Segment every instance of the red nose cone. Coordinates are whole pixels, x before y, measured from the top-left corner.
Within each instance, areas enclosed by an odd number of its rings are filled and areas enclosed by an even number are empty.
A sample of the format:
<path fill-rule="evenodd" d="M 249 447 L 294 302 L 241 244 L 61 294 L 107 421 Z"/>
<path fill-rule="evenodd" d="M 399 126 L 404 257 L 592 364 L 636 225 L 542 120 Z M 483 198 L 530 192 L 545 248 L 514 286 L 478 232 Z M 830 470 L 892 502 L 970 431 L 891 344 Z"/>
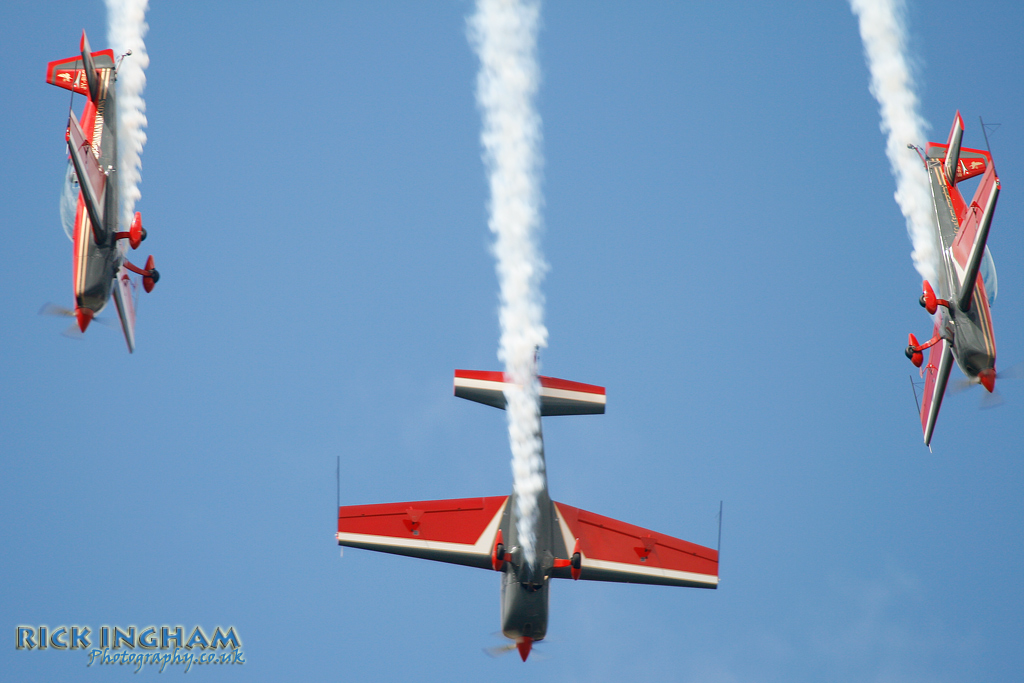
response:
<path fill-rule="evenodd" d="M 75 312 L 79 327 L 81 332 L 85 332 L 94 315 L 94 311 L 87 308 L 77 307 Z"/>
<path fill-rule="evenodd" d="M 979 373 L 978 377 L 980 382 L 990 393 L 993 392 L 996 376 L 994 368 L 990 368 Z"/>
<path fill-rule="evenodd" d="M 517 648 L 523 661 L 526 661 L 532 647 L 533 639 L 528 637 L 523 637 L 517 641 Z"/>

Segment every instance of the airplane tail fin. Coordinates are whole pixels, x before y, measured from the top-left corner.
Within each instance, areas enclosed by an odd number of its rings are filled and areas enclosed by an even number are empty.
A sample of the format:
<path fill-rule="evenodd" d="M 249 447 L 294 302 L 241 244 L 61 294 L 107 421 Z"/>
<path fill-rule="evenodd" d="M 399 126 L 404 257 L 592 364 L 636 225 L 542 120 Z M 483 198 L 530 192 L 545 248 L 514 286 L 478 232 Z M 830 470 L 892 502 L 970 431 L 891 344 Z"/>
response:
<path fill-rule="evenodd" d="M 96 74 L 96 69 L 114 68 L 115 64 L 112 49 L 95 52 L 91 52 L 84 30 L 80 44 L 81 54 L 77 56 L 49 62 L 47 66 L 46 82 L 59 87 L 88 96 L 95 102 L 98 95 L 99 83 Z"/>
<path fill-rule="evenodd" d="M 947 181 L 951 187 L 957 183 L 957 169 L 959 161 L 961 143 L 964 130 L 964 126 L 962 118 L 958 109 L 947 141 L 947 149 L 944 161 L 944 169 Z"/>
<path fill-rule="evenodd" d="M 90 99 L 95 103 L 99 101 L 99 81 L 96 71 L 96 64 L 92 57 L 91 48 L 87 39 L 85 31 L 83 30 L 80 42 L 80 50 L 83 62 L 87 85 Z"/>
<path fill-rule="evenodd" d="M 605 413 L 606 391 L 603 387 L 549 377 L 539 376 L 540 386 L 541 416 L 600 414 Z M 504 410 L 506 403 L 504 393 L 504 387 L 513 385 L 502 372 L 456 370 L 454 376 L 454 394 L 458 397 L 499 408 Z"/>

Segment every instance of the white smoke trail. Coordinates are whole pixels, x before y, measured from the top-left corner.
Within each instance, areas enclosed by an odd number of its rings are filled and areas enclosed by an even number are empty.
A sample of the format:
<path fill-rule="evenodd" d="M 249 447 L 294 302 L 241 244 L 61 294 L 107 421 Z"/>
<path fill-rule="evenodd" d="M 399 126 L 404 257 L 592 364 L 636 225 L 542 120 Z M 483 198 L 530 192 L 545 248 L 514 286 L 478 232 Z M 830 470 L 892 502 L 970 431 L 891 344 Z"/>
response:
<path fill-rule="evenodd" d="M 915 267 L 923 278 L 935 283 L 940 266 L 938 245 L 936 241 L 928 176 L 917 155 L 906 147 L 911 143 L 919 145 L 926 141 L 925 134 L 927 124 L 918 113 L 918 101 L 907 53 L 904 21 L 905 7 L 903 0 L 850 0 L 852 11 L 857 15 L 866 59 L 871 75 L 870 91 L 880 105 L 881 129 L 887 136 L 886 151 L 897 186 L 895 198 L 905 218 L 913 247 L 912 257 Z"/>
<path fill-rule="evenodd" d="M 124 59 L 118 71 L 117 82 L 118 128 L 118 171 L 122 209 L 121 224 L 127 227 L 132 220 L 136 203 L 141 197 L 139 186 L 141 179 L 141 155 L 147 139 L 144 129 L 147 125 L 145 101 L 142 96 L 146 83 L 145 69 L 149 66 L 149 59 L 143 39 L 149 28 L 145 21 L 145 15 L 148 8 L 148 0 L 106 0 L 108 12 L 108 39 L 116 58 L 130 50 L 132 54 Z"/>
<path fill-rule="evenodd" d="M 491 194 L 489 228 L 497 236 L 493 247 L 500 284 L 500 318 L 501 332 L 498 357 L 505 365 L 505 372 L 521 389 L 506 389 L 507 413 L 518 518 L 517 531 L 527 564 L 534 566 L 538 496 L 546 485 L 540 426 L 539 393 L 535 356 L 537 348 L 546 345 L 547 331 L 543 324 L 543 298 L 539 288 L 547 267 L 536 243 L 540 222 L 541 124 L 533 102 L 540 82 L 535 53 L 540 4 L 535 0 L 478 0 L 476 12 L 468 21 L 469 40 L 481 60 L 477 83 L 477 100 L 483 116 L 482 144 L 484 161 L 488 171 Z"/>

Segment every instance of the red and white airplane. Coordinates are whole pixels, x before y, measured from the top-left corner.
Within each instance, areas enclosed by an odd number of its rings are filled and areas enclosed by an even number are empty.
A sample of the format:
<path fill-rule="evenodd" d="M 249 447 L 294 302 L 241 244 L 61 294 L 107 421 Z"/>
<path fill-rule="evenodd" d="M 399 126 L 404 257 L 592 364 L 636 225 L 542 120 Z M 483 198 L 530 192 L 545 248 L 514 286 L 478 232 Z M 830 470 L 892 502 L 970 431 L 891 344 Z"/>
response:
<path fill-rule="evenodd" d="M 960 148 L 965 125 L 958 110 L 946 144 L 930 142 L 922 156 L 929 177 L 934 210 L 937 243 L 941 250 L 942 265 L 935 283 L 924 281 L 920 303 L 934 318 L 933 336 L 921 345 L 911 333 L 905 353 L 918 368 L 923 364 L 923 351 L 930 348 L 927 366 L 922 370 L 925 386 L 920 412 L 925 444 L 929 446 L 954 358 L 969 382 L 981 384 L 989 392 L 993 391 L 997 375 L 995 367 L 996 354 L 990 307 L 996 298 L 997 286 L 995 267 L 986 243 L 1001 186 L 990 153 L 980 149 Z M 970 204 L 966 203 L 957 186 L 961 181 L 980 175 L 981 179 Z"/>
<path fill-rule="evenodd" d="M 113 295 L 129 351 L 134 351 L 135 296 L 136 286 L 129 273 L 141 274 L 144 290 L 150 292 L 160 276 L 150 255 L 144 268 L 137 267 L 126 259 L 127 245 L 134 249 L 147 237 L 138 211 L 127 231 L 119 231 L 120 203 L 116 172 L 118 163 L 117 114 L 115 81 L 117 72 L 112 49 L 92 53 L 84 31 L 80 43 L 80 56 L 50 62 L 47 67 L 46 82 L 87 97 L 81 119 L 70 110 L 66 137 L 69 153 L 69 161 L 61 203 L 61 214 L 65 229 L 73 243 L 73 281 L 75 308 L 65 314 L 75 316 L 83 334 L 94 316 L 102 310 Z"/>
<path fill-rule="evenodd" d="M 718 551 L 550 500 L 545 477 L 544 486 L 538 497 L 539 514 L 536 521 L 535 566 L 528 566 L 518 541 L 516 494 L 487 497 L 344 506 L 339 508 L 337 540 L 340 545 L 488 569 L 501 573 L 501 626 L 503 634 L 512 640 L 525 662 L 533 643 L 545 638 L 548 618 L 549 582 L 550 578 L 654 584 L 715 589 L 718 585 Z M 604 414 L 606 394 L 603 387 L 540 376 L 541 416 Z M 455 396 L 504 409 L 506 380 L 503 373 L 455 370 Z"/>

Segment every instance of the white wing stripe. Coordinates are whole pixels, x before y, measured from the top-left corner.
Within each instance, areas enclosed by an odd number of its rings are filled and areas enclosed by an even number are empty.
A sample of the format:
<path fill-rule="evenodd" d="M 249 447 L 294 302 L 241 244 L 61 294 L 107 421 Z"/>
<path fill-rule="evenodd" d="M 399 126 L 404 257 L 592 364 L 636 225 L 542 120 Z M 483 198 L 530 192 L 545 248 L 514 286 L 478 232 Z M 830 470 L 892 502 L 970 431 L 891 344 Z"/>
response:
<path fill-rule="evenodd" d="M 591 559 L 586 559 L 583 566 L 626 574 L 662 577 L 712 585 L 718 585 L 718 577 L 714 576 L 650 566 L 642 566 L 624 563 Z"/>
<path fill-rule="evenodd" d="M 540 394 L 543 397 L 556 398 L 579 401 L 594 403 L 604 405 L 606 404 L 606 396 L 602 394 L 598 394 L 586 392 L 541 387 Z"/>

